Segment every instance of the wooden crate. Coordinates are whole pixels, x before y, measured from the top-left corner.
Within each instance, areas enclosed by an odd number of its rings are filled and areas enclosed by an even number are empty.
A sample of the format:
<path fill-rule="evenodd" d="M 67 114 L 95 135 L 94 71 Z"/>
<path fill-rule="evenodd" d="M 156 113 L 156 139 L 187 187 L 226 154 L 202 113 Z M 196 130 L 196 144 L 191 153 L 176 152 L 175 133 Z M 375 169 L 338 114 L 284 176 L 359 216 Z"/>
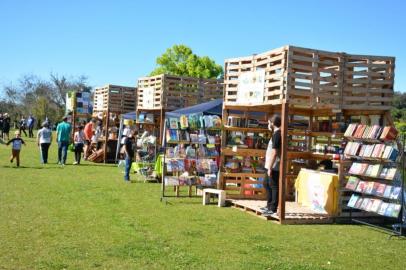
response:
<path fill-rule="evenodd" d="M 265 86 L 263 104 L 272 105 L 281 104 L 285 100 L 293 107 L 314 109 L 351 109 L 386 110 L 390 107 L 393 94 L 395 58 L 380 56 L 354 55 L 338 52 L 332 52 L 289 46 L 285 46 L 280 48 L 251 56 L 225 60 L 225 86 L 224 101 L 225 105 L 242 105 L 237 103 L 238 78 L 243 72 L 265 70 Z"/>
<path fill-rule="evenodd" d="M 212 79 L 204 79 L 176 76 L 163 74 L 155 76 L 139 78 L 138 83 L 138 108 L 143 109 L 165 109 L 166 111 L 170 111 L 194 105 L 223 97 L 223 89 L 222 80 Z M 153 89 L 153 102 L 147 107 L 144 101 L 146 91 Z"/>
<path fill-rule="evenodd" d="M 129 87 L 114 85 L 108 85 L 96 88 L 94 95 L 94 106 L 93 113 L 105 112 L 109 109 L 111 113 L 115 113 L 120 114 L 135 111 L 136 109 L 136 97 L 137 88 L 133 87 Z"/>

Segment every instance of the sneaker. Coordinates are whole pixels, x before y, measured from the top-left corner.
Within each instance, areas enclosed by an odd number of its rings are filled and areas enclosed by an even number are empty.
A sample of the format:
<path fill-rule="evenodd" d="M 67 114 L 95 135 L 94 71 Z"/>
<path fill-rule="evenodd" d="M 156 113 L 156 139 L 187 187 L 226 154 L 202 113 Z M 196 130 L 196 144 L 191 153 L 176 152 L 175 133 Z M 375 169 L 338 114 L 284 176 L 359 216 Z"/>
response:
<path fill-rule="evenodd" d="M 62 164 L 59 160 L 57 164 L 59 165 L 63 165 Z"/>
<path fill-rule="evenodd" d="M 13 159 L 10 159 L 10 163 L 13 163 Z"/>
<path fill-rule="evenodd" d="M 73 165 L 78 165 L 78 162 L 74 162 Z"/>
<path fill-rule="evenodd" d="M 270 216 L 275 214 L 277 213 L 271 210 L 266 210 L 268 211 L 264 211 L 262 214 L 265 216 Z"/>
<path fill-rule="evenodd" d="M 260 210 L 264 212 L 269 210 L 269 208 L 267 207 L 261 207 Z"/>

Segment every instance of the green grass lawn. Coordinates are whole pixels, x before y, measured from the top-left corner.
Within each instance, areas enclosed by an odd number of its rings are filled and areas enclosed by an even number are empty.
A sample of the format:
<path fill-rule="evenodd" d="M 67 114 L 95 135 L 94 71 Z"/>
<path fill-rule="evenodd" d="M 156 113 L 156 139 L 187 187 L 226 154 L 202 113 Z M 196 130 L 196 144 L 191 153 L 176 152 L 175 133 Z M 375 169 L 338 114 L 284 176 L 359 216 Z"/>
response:
<path fill-rule="evenodd" d="M 68 165 L 63 168 L 56 165 L 56 148 L 54 143 L 50 151 L 50 165 L 42 166 L 39 161 L 39 152 L 33 140 L 27 139 L 28 145 L 22 151 L 22 167 L 16 168 L 8 160 L 10 148 L 0 144 L 0 269 L 406 269 L 406 241 L 398 238 L 388 239 L 388 235 L 361 226 L 339 225 L 279 225 L 268 222 L 231 208 L 219 208 L 214 205 L 202 206 L 201 199 L 169 199 L 169 204 L 160 203 L 160 185 L 139 183 L 125 184 L 121 170 L 111 165 L 97 165 L 87 162 L 79 166 Z M 74 155 L 69 152 L 69 165 Z"/>

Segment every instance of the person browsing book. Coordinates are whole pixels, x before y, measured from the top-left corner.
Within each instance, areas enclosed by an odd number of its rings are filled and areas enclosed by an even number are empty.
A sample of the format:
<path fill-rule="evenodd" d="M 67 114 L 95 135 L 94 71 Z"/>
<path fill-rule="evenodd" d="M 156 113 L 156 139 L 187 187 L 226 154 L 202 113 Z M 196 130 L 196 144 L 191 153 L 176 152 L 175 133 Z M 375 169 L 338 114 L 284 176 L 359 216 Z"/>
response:
<path fill-rule="evenodd" d="M 265 167 L 267 171 L 265 179 L 264 184 L 266 190 L 267 198 L 267 203 L 266 207 L 262 208 L 264 215 L 271 215 L 276 213 L 278 205 L 279 177 L 280 156 L 281 148 L 281 132 L 280 128 L 281 124 L 281 119 L 279 115 L 273 115 L 268 121 L 268 129 L 273 132 L 273 134 L 268 144 L 265 160 Z"/>

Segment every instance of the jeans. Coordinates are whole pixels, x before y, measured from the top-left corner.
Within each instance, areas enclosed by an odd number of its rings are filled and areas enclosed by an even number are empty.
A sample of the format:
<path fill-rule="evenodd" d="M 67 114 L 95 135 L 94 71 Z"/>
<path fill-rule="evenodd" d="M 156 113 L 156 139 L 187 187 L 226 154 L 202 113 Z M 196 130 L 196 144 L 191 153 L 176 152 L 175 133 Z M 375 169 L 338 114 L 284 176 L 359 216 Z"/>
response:
<path fill-rule="evenodd" d="M 67 156 L 67 152 L 69 143 L 68 141 L 59 141 L 58 144 L 58 162 L 64 164 L 66 163 Z"/>
<path fill-rule="evenodd" d="M 277 171 L 271 170 L 271 175 L 270 177 L 267 173 L 265 179 L 264 186 L 266 190 L 267 200 L 267 208 L 275 213 L 277 210 L 279 199 L 279 171 Z"/>
<path fill-rule="evenodd" d="M 126 154 L 125 161 L 125 172 L 124 179 L 125 181 L 129 181 L 130 180 L 129 173 L 130 175 L 130 171 L 132 164 L 132 157 L 131 157 L 127 155 Z"/>
<path fill-rule="evenodd" d="M 30 138 L 34 138 L 33 128 L 35 127 L 32 126 L 30 126 L 28 127 L 29 131 L 29 136 Z"/>
<path fill-rule="evenodd" d="M 48 160 L 48 152 L 50 145 L 50 143 L 42 143 L 40 144 L 41 156 L 41 160 L 43 164 L 46 164 Z"/>
<path fill-rule="evenodd" d="M 78 143 L 76 144 L 75 145 L 75 161 L 79 164 L 80 164 L 81 156 L 82 151 L 83 153 L 83 148 L 84 144 L 82 143 Z"/>

